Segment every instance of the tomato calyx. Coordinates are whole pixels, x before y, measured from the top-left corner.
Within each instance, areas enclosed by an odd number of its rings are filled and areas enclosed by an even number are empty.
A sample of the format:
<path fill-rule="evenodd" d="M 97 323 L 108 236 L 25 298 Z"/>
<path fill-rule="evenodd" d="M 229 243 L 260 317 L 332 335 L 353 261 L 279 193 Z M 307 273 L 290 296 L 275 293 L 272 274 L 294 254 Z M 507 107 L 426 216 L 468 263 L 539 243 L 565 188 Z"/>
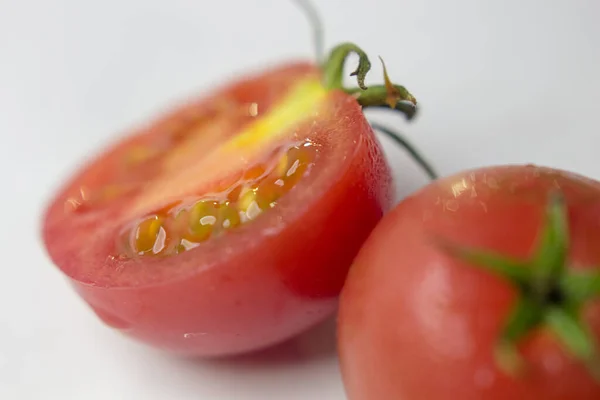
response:
<path fill-rule="evenodd" d="M 323 74 L 323 83 L 326 88 L 331 89 L 340 89 L 351 95 L 355 96 L 358 102 L 363 108 L 372 107 L 383 107 L 392 109 L 401 112 L 410 120 L 416 115 L 417 107 L 417 102 L 415 97 L 403 86 L 392 83 L 387 73 L 385 65 L 381 59 L 384 72 L 385 84 L 366 87 L 365 80 L 367 74 L 371 68 L 371 63 L 366 53 L 359 47 L 352 43 L 346 42 L 338 45 L 333 48 L 322 66 Z M 359 58 L 357 67 L 349 76 L 356 76 L 358 87 L 348 88 L 343 88 L 343 73 L 345 62 L 348 56 L 353 53 L 357 54 Z"/>
<path fill-rule="evenodd" d="M 329 90 L 341 90 L 355 98 L 360 106 L 364 108 L 388 108 L 403 113 L 409 122 L 417 115 L 417 100 L 404 86 L 395 84 L 390 79 L 383 59 L 379 57 L 382 64 L 385 84 L 367 87 L 365 83 L 365 78 L 371 68 L 371 63 L 366 53 L 358 46 L 349 42 L 342 43 L 334 47 L 329 53 L 325 60 L 323 56 L 324 40 L 323 26 L 320 16 L 310 0 L 295 0 L 296 5 L 304 12 L 308 19 L 313 31 L 314 46 L 317 60 L 322 70 L 322 85 Z M 433 168 L 413 145 L 397 131 L 380 125 L 371 124 L 374 129 L 378 130 L 390 138 L 399 146 L 407 151 L 412 158 L 426 173 L 431 180 L 436 180 L 438 175 Z M 343 87 L 343 73 L 346 60 L 351 53 L 358 55 L 358 66 L 349 76 L 356 76 L 358 86 L 349 88 Z"/>
<path fill-rule="evenodd" d="M 366 53 L 358 46 L 349 42 L 342 43 L 333 48 L 324 62 L 322 61 L 323 45 L 323 26 L 318 12 L 309 0 L 295 0 L 295 2 L 306 15 L 313 30 L 314 44 L 317 59 L 323 71 L 323 84 L 328 89 L 342 89 L 347 93 L 355 96 L 362 107 L 388 107 L 402 112 L 410 120 L 415 116 L 417 102 L 415 98 L 404 86 L 393 84 L 388 75 L 384 60 L 380 57 L 384 74 L 384 85 L 369 87 L 365 86 L 365 78 L 371 67 L 371 63 Z M 353 53 L 359 56 L 358 67 L 349 75 L 357 77 L 358 88 L 343 88 L 343 71 L 347 57 Z"/>
<path fill-rule="evenodd" d="M 403 86 L 395 84 L 390 79 L 383 59 L 379 57 L 382 64 L 384 75 L 384 84 L 368 87 L 364 84 L 365 78 L 371 67 L 371 63 L 366 53 L 359 47 L 352 43 L 342 43 L 331 50 L 328 58 L 322 66 L 323 74 L 323 86 L 329 90 L 340 89 L 355 97 L 358 103 L 364 108 L 374 107 L 379 108 L 388 108 L 403 113 L 409 121 L 417 114 L 417 99 Z M 403 135 L 397 131 L 379 124 L 371 123 L 372 127 L 389 137 L 400 147 L 407 151 L 411 157 L 425 172 L 431 180 L 436 180 L 438 175 L 433 167 Z M 358 87 L 352 88 L 344 88 L 342 78 L 345 61 L 351 53 L 355 53 L 359 56 L 358 66 L 349 76 L 356 76 Z"/>
<path fill-rule="evenodd" d="M 447 254 L 489 271 L 509 282 L 518 291 L 518 299 L 505 323 L 497 343 L 495 351 L 496 361 L 500 368 L 510 375 L 519 375 L 526 366 L 517 349 L 518 342 L 531 332 L 539 328 L 545 328 L 554 334 L 570 354 L 583 363 L 594 378 L 600 383 L 600 351 L 588 327 L 582 319 L 582 308 L 591 300 L 600 297 L 600 268 L 582 271 L 568 269 L 569 231 L 566 205 L 562 193 L 552 192 L 545 211 L 544 222 L 533 257 L 528 260 L 518 260 L 486 250 L 471 248 L 451 243 L 445 239 L 436 238 L 435 243 Z"/>
<path fill-rule="evenodd" d="M 323 86 L 329 90 L 340 89 L 355 97 L 358 103 L 364 108 L 374 107 L 381 108 L 388 108 L 403 113 L 409 121 L 417 114 L 417 99 L 403 86 L 395 84 L 389 78 L 384 60 L 380 57 L 384 73 L 384 84 L 368 87 L 364 84 L 365 78 L 371 67 L 371 63 L 366 53 L 359 47 L 352 43 L 342 43 L 333 49 L 322 67 L 323 73 Z M 371 124 L 373 128 L 380 131 L 391 139 L 399 146 L 408 152 L 411 157 L 425 172 L 431 180 L 436 180 L 438 175 L 433 167 L 403 135 L 397 131 L 379 124 Z M 344 89 L 342 79 L 345 60 L 351 53 L 355 53 L 359 56 L 358 66 L 349 76 L 356 76 L 358 87 Z"/>

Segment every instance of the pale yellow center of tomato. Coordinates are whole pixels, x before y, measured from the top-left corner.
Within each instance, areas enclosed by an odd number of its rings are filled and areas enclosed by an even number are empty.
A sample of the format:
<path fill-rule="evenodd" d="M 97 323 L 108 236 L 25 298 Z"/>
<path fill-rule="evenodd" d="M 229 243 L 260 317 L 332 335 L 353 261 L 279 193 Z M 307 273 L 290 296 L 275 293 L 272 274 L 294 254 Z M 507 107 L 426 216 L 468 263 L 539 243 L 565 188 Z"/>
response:
<path fill-rule="evenodd" d="M 222 149 L 224 151 L 230 151 L 239 149 L 250 150 L 257 150 L 270 140 L 276 139 L 288 133 L 291 128 L 298 122 L 318 112 L 319 107 L 324 101 L 327 95 L 327 91 L 318 80 L 311 79 L 302 82 L 295 86 L 279 105 L 274 108 L 271 112 L 262 118 L 255 119 L 256 121 L 225 144 Z"/>
<path fill-rule="evenodd" d="M 260 103 L 251 123 L 243 129 L 223 141 L 221 132 L 227 131 L 227 118 L 210 122 L 169 152 L 166 156 L 162 176 L 159 176 L 145 188 L 145 192 L 133 206 L 132 213 L 136 214 L 152 207 L 159 200 L 164 200 L 166 194 L 175 199 L 194 193 L 200 188 L 206 188 L 218 180 L 235 174 L 239 171 L 249 168 L 267 153 L 270 148 L 287 138 L 294 140 L 295 128 L 299 123 L 317 118 L 326 105 L 327 91 L 317 79 L 306 79 L 293 86 L 289 93 L 267 113 L 260 114 Z M 253 104 L 245 106 L 244 111 L 251 115 Z"/>

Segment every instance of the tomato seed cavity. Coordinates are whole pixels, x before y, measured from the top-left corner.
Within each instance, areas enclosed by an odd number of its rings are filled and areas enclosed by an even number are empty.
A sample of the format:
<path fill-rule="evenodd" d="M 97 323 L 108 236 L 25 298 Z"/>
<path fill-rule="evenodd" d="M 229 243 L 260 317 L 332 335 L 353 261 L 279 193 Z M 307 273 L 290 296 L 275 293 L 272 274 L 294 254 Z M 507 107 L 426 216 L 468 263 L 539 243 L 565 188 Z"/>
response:
<path fill-rule="evenodd" d="M 127 226 L 124 232 L 125 240 L 118 240 L 119 251 L 130 257 L 165 255 L 173 255 L 193 249 L 209 239 L 257 218 L 265 211 L 276 206 L 278 200 L 292 189 L 302 178 L 314 163 L 318 150 L 314 143 L 309 141 L 283 148 L 276 152 L 269 162 L 258 163 L 245 170 L 235 182 L 230 183 L 229 188 L 218 185 L 222 192 L 183 203 L 177 203 L 149 214 L 145 217 Z"/>

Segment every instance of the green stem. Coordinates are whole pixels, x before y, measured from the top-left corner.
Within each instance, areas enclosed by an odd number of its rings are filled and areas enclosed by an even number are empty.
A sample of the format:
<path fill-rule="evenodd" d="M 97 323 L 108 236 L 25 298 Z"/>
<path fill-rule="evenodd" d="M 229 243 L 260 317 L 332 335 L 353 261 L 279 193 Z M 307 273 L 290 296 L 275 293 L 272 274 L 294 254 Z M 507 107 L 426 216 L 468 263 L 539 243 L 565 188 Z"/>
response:
<path fill-rule="evenodd" d="M 346 89 L 346 92 L 355 96 L 359 104 L 365 108 L 391 108 L 389 103 L 387 103 L 388 89 L 385 85 L 376 85 L 363 90 L 356 88 L 352 88 Z M 404 114 L 406 118 L 410 121 L 416 116 L 418 108 L 415 106 L 416 100 L 408 91 L 406 88 L 400 85 L 394 85 L 394 89 L 400 93 L 403 99 L 396 102 L 393 109 Z"/>
<path fill-rule="evenodd" d="M 306 15 L 313 30 L 313 39 L 316 58 L 319 63 L 322 62 L 324 43 L 323 25 L 321 21 L 320 17 L 317 11 L 311 2 L 307 0 L 295 0 L 296 5 L 303 10 Z"/>
<path fill-rule="evenodd" d="M 364 82 L 367 74 L 371 68 L 371 63 L 366 53 L 359 47 L 352 43 L 342 43 L 332 49 L 327 59 L 322 65 L 323 83 L 324 87 L 330 90 L 342 90 L 355 97 L 357 101 L 363 108 L 374 107 L 385 107 L 402 112 L 409 121 L 416 115 L 416 99 L 404 86 L 393 84 L 390 80 L 384 62 L 381 58 L 384 74 L 384 85 L 378 85 L 367 88 Z M 435 180 L 438 176 L 433 168 L 413 145 L 400 134 L 389 128 L 374 123 L 373 128 L 379 130 L 391 138 L 397 144 L 406 150 L 417 163 L 426 172 L 430 179 Z M 296 0 L 307 14 L 315 30 L 315 38 L 318 55 L 322 44 L 322 27 L 317 13 L 308 1 Z M 357 77 L 358 88 L 343 88 L 343 77 L 345 62 L 352 52 L 359 56 L 357 68 L 349 75 Z"/>
<path fill-rule="evenodd" d="M 324 86 L 329 89 L 343 89 L 343 75 L 346 58 L 352 53 L 359 55 L 359 62 L 357 68 L 349 76 L 356 76 L 359 87 L 363 90 L 367 89 L 364 83 L 365 78 L 371 67 L 370 60 L 364 51 L 353 43 L 342 43 L 332 49 L 328 58 L 323 65 L 323 72 Z"/>
<path fill-rule="evenodd" d="M 384 107 L 399 111 L 405 115 L 408 120 L 412 119 L 416 113 L 416 106 L 417 102 L 415 98 L 404 86 L 395 84 L 390 81 L 383 60 L 381 60 L 383 66 L 385 82 L 383 85 L 377 85 L 370 87 L 365 86 L 365 79 L 367 74 L 371 68 L 371 63 L 366 53 L 360 48 L 354 44 L 350 43 L 342 43 L 334 48 L 325 62 L 322 67 L 323 73 L 323 83 L 326 88 L 343 90 L 347 93 L 356 97 L 358 103 L 365 108 L 372 107 Z M 359 58 L 357 69 L 349 75 L 357 77 L 358 87 L 352 88 L 343 88 L 343 75 L 345 63 L 348 56 L 353 53 L 357 54 Z"/>
<path fill-rule="evenodd" d="M 375 129 L 380 131 L 396 142 L 399 146 L 403 148 L 409 153 L 412 158 L 426 173 L 431 180 L 436 180 L 438 176 L 435 170 L 425 159 L 415 147 L 406 139 L 399 133 L 391 129 L 376 123 L 371 123 L 371 126 Z"/>

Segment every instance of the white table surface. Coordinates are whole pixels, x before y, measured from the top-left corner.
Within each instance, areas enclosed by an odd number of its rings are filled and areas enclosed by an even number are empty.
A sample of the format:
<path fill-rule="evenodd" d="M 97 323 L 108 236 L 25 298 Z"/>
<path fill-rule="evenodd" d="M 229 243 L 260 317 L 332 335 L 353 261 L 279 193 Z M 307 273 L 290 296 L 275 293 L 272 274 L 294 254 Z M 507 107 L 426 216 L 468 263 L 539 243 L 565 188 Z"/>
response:
<path fill-rule="evenodd" d="M 39 242 L 40 211 L 53 190 L 90 152 L 170 104 L 198 91 L 207 90 L 241 71 L 292 57 L 312 57 L 310 34 L 305 18 L 288 0 L 226 1 L 182 0 L 0 0 L 0 147 L 2 288 L 0 292 L 0 399 L 96 399 L 345 400 L 335 352 L 334 323 L 328 323 L 294 341 L 269 352 L 232 361 L 194 363 L 166 356 L 126 339 L 101 325 L 80 301 L 46 257 Z M 600 110 L 600 2 L 596 0 L 372 0 L 315 0 L 325 21 L 327 46 L 350 39 L 366 49 L 375 63 L 368 83 L 382 79 L 376 55 L 384 56 L 392 79 L 405 84 L 423 104 L 420 118 L 409 126 L 397 116 L 371 111 L 369 117 L 402 127 L 444 175 L 466 168 L 497 163 L 535 163 L 565 168 L 600 179 Z M 424 177 L 405 155 L 383 139 L 396 175 L 399 198 L 427 183 Z"/>

